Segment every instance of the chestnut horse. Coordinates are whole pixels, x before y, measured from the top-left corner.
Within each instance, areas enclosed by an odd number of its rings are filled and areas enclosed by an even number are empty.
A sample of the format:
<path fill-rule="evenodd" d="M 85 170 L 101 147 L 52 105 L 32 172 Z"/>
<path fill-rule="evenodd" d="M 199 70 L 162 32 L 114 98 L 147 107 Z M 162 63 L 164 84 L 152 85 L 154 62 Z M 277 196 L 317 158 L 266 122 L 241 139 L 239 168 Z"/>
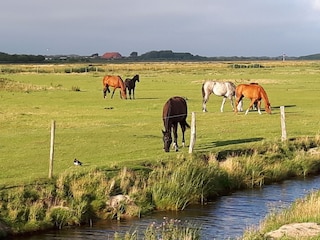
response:
<path fill-rule="evenodd" d="M 104 98 L 106 98 L 107 90 L 110 94 L 110 91 L 109 86 L 114 88 L 113 91 L 111 98 L 113 98 L 114 93 L 117 88 L 120 88 L 120 98 L 122 98 L 127 99 L 126 88 L 124 83 L 120 76 L 116 76 L 106 75 L 103 79 L 103 86 L 104 86 L 103 90 L 103 94 Z"/>
<path fill-rule="evenodd" d="M 129 96 L 131 100 L 131 90 L 133 94 L 133 99 L 135 99 L 135 87 L 136 81 L 139 82 L 139 75 L 135 75 L 132 79 L 128 78 L 125 81 L 125 85 L 129 92 Z"/>
<path fill-rule="evenodd" d="M 265 111 L 270 114 L 271 114 L 271 110 L 270 101 L 269 103 L 268 97 L 265 91 L 260 85 L 254 84 L 241 84 L 236 87 L 235 93 L 236 97 L 236 106 L 240 103 L 238 102 L 242 101 L 243 97 L 245 97 L 251 99 L 251 101 L 249 106 L 245 113 L 246 114 L 248 113 L 251 108 L 254 104 L 255 102 L 259 103 L 257 105 L 258 113 L 261 114 L 260 108 L 261 106 L 261 100 L 263 99 L 265 106 Z M 235 111 L 236 113 L 238 109 L 236 107 Z"/>
<path fill-rule="evenodd" d="M 189 124 L 186 122 L 187 114 L 187 104 L 184 98 L 176 96 L 169 99 L 165 104 L 163 108 L 163 121 L 165 129 L 165 131 L 162 130 L 163 134 L 164 149 L 166 153 L 170 151 L 170 146 L 172 142 L 172 137 L 171 132 L 173 128 L 173 133 L 174 137 L 173 146 L 175 149 L 175 151 L 178 151 L 177 136 L 177 131 L 178 123 L 180 124 L 182 132 L 182 143 L 183 147 L 185 144 L 185 140 L 184 135 L 186 128 L 186 127 L 190 128 Z"/>

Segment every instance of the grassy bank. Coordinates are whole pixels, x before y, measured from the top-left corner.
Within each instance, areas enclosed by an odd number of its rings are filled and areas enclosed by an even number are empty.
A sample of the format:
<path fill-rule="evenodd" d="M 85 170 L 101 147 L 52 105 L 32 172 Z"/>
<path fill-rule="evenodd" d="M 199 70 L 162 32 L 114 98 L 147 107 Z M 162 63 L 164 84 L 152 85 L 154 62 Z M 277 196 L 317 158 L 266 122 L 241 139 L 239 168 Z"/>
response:
<path fill-rule="evenodd" d="M 176 158 L 165 161 L 146 164 L 145 168 L 133 169 L 128 168 L 100 169 L 88 169 L 78 168 L 72 171 L 68 170 L 49 182 L 36 182 L 31 185 L 24 185 L 12 188 L 5 188 L 0 191 L 1 204 L 0 218 L 2 223 L 9 228 L 9 234 L 16 234 L 50 228 L 61 228 L 65 226 L 87 224 L 98 219 L 119 219 L 129 217 L 139 217 L 156 210 L 182 210 L 190 204 L 209 201 L 221 195 L 238 189 L 255 187 L 293 177 L 300 177 L 320 173 L 320 159 L 313 154 L 312 150 L 320 146 L 320 136 L 312 138 L 295 140 L 284 143 L 265 143 L 256 149 L 246 149 L 241 153 L 235 152 L 222 161 L 217 161 L 213 155 L 189 155 L 181 154 Z"/>

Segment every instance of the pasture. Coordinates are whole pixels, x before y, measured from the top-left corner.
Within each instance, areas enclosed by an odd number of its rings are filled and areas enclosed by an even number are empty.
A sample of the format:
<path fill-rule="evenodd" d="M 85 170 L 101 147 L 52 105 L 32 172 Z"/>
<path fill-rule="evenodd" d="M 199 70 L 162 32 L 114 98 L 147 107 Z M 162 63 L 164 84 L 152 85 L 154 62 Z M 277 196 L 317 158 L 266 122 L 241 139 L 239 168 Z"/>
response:
<path fill-rule="evenodd" d="M 262 68 L 233 68 L 234 64 L 226 62 L 220 63 L 205 62 L 201 63 L 142 63 L 108 64 L 97 66 L 103 70 L 83 73 L 66 73 L 65 69 L 85 66 L 85 64 L 71 65 L 0 65 L 0 186 L 27 183 L 40 178 L 44 180 L 48 175 L 51 120 L 56 120 L 54 167 L 54 175 L 79 167 L 72 164 L 75 157 L 84 163 L 82 168 L 113 168 L 121 166 L 138 167 L 158 161 L 174 158 L 188 157 L 188 147 L 183 148 L 177 153 L 171 150 L 169 154 L 163 151 L 162 132 L 163 128 L 162 115 L 162 108 L 167 99 L 173 96 L 182 96 L 187 99 L 188 109 L 187 123 L 191 124 L 191 112 L 196 112 L 196 129 L 197 135 L 194 154 L 239 149 L 266 141 L 277 141 L 281 138 L 280 119 L 280 106 L 285 106 L 287 134 L 288 138 L 317 135 L 320 131 L 319 91 L 320 87 L 320 62 L 277 62 L 260 62 Z M 208 112 L 202 113 L 202 104 L 201 85 L 204 80 L 228 80 L 237 84 L 255 82 L 263 86 L 267 93 L 272 107 L 272 115 L 263 112 L 261 116 L 254 110 L 245 115 L 243 111 L 235 115 L 231 108 L 230 102 L 226 101 L 223 113 L 219 112 L 222 98 L 212 94 L 207 104 Z M 140 74 L 140 82 L 136 84 L 135 100 L 122 100 L 117 89 L 112 100 L 109 94 L 104 100 L 102 89 L 102 77 L 108 75 L 119 75 L 124 79 L 131 78 L 136 74 Z M 190 129 L 186 130 L 186 144 L 189 145 Z M 178 142 L 181 146 L 181 130 L 179 126 L 178 133 Z M 250 102 L 244 99 L 244 110 Z M 239 62 L 244 66 L 251 66 L 251 63 Z"/>

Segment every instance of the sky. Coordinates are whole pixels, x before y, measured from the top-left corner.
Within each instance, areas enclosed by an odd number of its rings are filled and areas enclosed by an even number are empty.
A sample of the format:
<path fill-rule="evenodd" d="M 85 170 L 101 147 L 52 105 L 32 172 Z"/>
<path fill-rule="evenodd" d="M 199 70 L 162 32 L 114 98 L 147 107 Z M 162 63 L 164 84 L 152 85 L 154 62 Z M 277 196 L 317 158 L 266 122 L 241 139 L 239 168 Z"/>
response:
<path fill-rule="evenodd" d="M 177 52 L 188 52 L 194 55 L 210 57 L 227 56 L 267 56 L 272 57 L 284 55 L 290 56 L 302 56 L 320 53 L 320 0 L 170 0 L 89 0 L 2 0 L 0 10 L 0 52 L 11 54 L 29 54 L 40 55 L 75 54 L 83 56 L 87 56 L 97 53 L 102 56 L 105 52 L 118 52 L 123 56 L 128 56 L 133 52 L 138 52 L 138 55 L 151 51 L 170 50 Z"/>

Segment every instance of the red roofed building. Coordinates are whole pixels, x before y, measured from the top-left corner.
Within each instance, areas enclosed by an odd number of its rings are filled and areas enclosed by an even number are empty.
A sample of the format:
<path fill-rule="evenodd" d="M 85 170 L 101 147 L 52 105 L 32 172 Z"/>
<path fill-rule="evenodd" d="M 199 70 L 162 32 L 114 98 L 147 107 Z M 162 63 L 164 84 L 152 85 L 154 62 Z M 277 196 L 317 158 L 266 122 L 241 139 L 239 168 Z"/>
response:
<path fill-rule="evenodd" d="M 101 58 L 106 59 L 117 59 L 122 58 L 122 55 L 120 53 L 116 52 L 107 52 L 103 54 Z"/>

